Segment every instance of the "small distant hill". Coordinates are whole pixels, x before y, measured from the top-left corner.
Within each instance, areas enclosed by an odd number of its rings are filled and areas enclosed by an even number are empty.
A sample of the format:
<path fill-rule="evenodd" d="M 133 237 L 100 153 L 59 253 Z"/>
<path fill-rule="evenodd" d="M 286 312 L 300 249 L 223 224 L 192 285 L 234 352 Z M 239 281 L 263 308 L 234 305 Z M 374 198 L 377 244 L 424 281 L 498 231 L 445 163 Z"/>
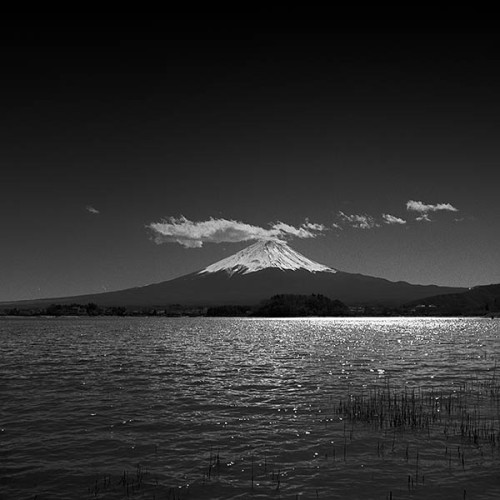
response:
<path fill-rule="evenodd" d="M 344 316 L 349 315 L 349 309 L 345 304 L 338 300 L 333 300 L 320 294 L 304 295 L 282 294 L 272 297 L 258 306 L 254 312 L 253 316 L 270 317 L 292 317 L 315 316 Z"/>
<path fill-rule="evenodd" d="M 320 294 L 303 295 L 287 294 L 279 294 L 268 299 L 255 306 L 245 306 L 231 305 L 210 307 L 207 312 L 207 316 L 236 316 L 259 317 L 296 317 L 319 316 L 323 317 L 340 316 L 347 316 L 350 312 L 349 308 L 339 300 L 332 300 Z"/>
<path fill-rule="evenodd" d="M 432 296 L 405 304 L 404 308 L 407 309 L 434 314 L 445 315 L 500 315 L 500 284 L 491 284 L 493 285 L 478 286 L 461 293 L 456 293 Z"/>

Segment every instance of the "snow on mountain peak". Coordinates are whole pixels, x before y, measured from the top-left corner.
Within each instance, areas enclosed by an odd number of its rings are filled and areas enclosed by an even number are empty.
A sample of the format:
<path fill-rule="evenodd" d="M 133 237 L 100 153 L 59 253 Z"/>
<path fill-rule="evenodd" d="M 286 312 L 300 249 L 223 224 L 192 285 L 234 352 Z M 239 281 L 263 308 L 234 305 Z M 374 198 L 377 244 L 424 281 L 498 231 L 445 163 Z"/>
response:
<path fill-rule="evenodd" d="M 320 272 L 328 272 L 333 273 L 337 272 L 336 270 L 311 260 L 289 247 L 285 242 L 278 240 L 264 240 L 257 242 L 233 255 L 228 257 L 213 264 L 200 271 L 199 274 L 212 273 L 224 271 L 231 275 L 236 274 L 248 274 L 270 268 L 284 270 L 297 270 L 302 269 L 313 273 Z"/>

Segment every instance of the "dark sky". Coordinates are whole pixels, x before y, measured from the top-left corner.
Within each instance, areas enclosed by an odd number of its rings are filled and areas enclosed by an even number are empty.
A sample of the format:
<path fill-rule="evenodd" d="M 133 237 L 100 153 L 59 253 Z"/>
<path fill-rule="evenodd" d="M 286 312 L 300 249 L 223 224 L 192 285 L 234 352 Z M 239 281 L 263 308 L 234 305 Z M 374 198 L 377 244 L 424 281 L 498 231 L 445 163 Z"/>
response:
<path fill-rule="evenodd" d="M 97 292 L 157 282 L 197 270 L 240 249 L 251 242 L 222 237 L 206 239 L 199 223 L 221 219 L 267 229 L 279 221 L 298 228 L 309 222 L 323 226 L 310 237 L 290 239 L 290 245 L 311 258 L 338 269 L 411 282 L 469 286 L 500 281 L 499 181 L 500 141 L 500 66 L 497 36 L 484 35 L 260 34 L 152 37 L 145 33 L 103 33 L 67 31 L 4 37 L 0 55 L 0 219 L 2 230 L 0 249 L 0 301 Z M 180 215 L 191 221 L 202 246 L 193 249 L 174 242 L 156 243 L 148 225 L 171 217 L 169 231 L 185 231 Z M 420 210 L 407 210 L 408 201 L 421 202 Z"/>

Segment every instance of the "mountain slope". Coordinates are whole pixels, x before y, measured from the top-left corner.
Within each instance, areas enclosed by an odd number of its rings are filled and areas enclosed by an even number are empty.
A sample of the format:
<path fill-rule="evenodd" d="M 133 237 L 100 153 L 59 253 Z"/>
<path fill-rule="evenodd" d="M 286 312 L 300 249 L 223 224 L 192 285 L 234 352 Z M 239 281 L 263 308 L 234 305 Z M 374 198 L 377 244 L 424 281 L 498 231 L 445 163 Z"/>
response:
<path fill-rule="evenodd" d="M 444 295 L 439 295 L 430 297 L 404 305 L 409 308 L 416 308 L 424 306 L 434 308 L 436 313 L 445 314 L 483 314 L 500 312 L 500 284 L 491 284 L 493 285 L 478 286 L 464 292 Z"/>

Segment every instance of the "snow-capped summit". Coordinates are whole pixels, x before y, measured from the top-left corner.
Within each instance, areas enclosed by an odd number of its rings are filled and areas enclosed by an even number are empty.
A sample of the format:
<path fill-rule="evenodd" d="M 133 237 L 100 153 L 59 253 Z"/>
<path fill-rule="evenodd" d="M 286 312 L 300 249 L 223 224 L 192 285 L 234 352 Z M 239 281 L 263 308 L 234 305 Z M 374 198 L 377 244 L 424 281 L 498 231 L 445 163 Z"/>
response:
<path fill-rule="evenodd" d="M 312 273 L 323 272 L 336 273 L 336 270 L 311 260 L 289 247 L 285 242 L 278 240 L 266 240 L 264 241 L 259 241 L 233 255 L 206 267 L 199 274 L 213 273 L 224 271 L 231 276 L 234 274 L 248 274 L 271 268 L 283 270 L 306 270 Z"/>

